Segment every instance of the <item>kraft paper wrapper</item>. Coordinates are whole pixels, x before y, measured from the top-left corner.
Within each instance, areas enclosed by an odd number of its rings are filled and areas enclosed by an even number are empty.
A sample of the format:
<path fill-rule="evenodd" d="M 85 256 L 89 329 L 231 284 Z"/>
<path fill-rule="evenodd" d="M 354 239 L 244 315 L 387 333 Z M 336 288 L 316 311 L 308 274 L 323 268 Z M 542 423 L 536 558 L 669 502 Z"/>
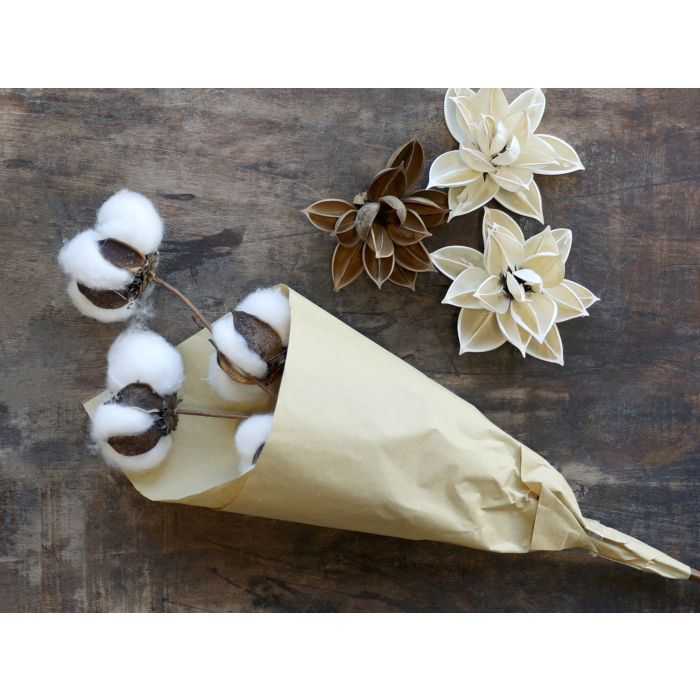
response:
<path fill-rule="evenodd" d="M 511 553 L 578 548 L 624 564 L 670 578 L 689 579 L 691 568 L 636 539 L 583 516 L 568 482 L 546 460 L 492 424 L 477 409 L 290 289 L 291 336 L 271 432 L 254 470 L 239 477 L 233 438 L 236 421 L 182 416 L 169 457 L 162 465 L 146 474 L 127 473 L 135 488 L 150 500 L 178 502 L 251 515 L 411 539 L 441 541 L 489 551 Z M 183 406 L 224 410 L 228 405 L 212 396 L 205 379 L 211 347 L 204 329 L 179 345 L 187 372 L 182 391 Z M 85 404 L 89 413 L 106 397 L 104 393 Z"/>

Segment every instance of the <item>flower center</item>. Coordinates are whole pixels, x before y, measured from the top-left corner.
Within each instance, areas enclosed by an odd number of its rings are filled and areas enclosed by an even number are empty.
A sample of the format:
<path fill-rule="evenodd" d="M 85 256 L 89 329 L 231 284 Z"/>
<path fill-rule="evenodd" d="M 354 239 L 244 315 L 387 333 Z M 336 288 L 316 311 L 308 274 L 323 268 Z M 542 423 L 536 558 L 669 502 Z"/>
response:
<path fill-rule="evenodd" d="M 512 300 L 516 298 L 516 296 L 510 288 L 514 280 L 517 285 L 521 288 L 524 293 L 532 292 L 533 290 L 531 285 L 524 281 L 518 278 L 518 272 L 519 268 L 515 267 L 514 268 L 508 267 L 506 271 L 500 275 L 500 280 L 503 290 L 508 297 Z M 509 280 L 508 275 L 510 275 L 510 286 L 509 284 Z"/>

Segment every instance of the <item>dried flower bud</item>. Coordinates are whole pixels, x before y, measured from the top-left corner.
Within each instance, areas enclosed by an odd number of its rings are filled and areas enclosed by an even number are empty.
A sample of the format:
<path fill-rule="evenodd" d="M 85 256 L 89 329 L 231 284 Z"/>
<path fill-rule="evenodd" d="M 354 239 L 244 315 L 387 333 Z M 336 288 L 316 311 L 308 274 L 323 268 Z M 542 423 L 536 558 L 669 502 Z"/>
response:
<path fill-rule="evenodd" d="M 244 299 L 231 313 L 216 321 L 212 326 L 212 341 L 217 351 L 210 360 L 208 376 L 209 383 L 216 393 L 226 400 L 242 403 L 252 402 L 265 396 L 263 390 L 251 383 L 249 376 L 270 383 L 282 369 L 286 354 L 285 349 L 289 338 L 290 314 L 288 298 L 277 288 L 257 290 Z M 245 389 L 236 387 L 236 383 L 249 387 Z"/>
<path fill-rule="evenodd" d="M 59 263 L 69 278 L 68 295 L 82 314 L 103 322 L 124 321 L 134 313 L 134 301 L 142 295 L 155 274 L 157 263 L 157 249 L 162 239 L 163 224 L 153 204 L 145 196 L 123 189 L 105 202 L 99 210 L 95 228 L 82 232 L 64 245 L 59 254 Z"/>
<path fill-rule="evenodd" d="M 240 423 L 235 434 L 234 441 L 239 460 L 239 474 L 244 474 L 254 467 L 263 449 L 271 428 L 273 419 L 273 413 L 253 415 Z"/>

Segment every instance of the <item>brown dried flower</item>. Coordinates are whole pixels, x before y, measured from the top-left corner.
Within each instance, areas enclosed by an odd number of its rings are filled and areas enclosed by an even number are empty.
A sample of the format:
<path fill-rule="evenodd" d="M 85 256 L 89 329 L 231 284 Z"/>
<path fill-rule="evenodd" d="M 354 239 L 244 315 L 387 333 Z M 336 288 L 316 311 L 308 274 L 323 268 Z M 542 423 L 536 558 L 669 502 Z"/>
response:
<path fill-rule="evenodd" d="M 422 172 L 424 160 L 423 148 L 415 138 L 398 149 L 389 159 L 386 167 L 373 178 L 366 191 L 355 196 L 352 203 L 339 199 L 326 199 L 315 202 L 303 212 L 315 227 L 333 235 L 337 240 L 332 262 L 332 273 L 335 292 L 357 279 L 364 269 L 380 289 L 387 280 L 415 291 L 417 273 L 434 270 L 429 254 L 421 241 L 431 235 L 428 230 L 443 223 L 449 212 L 446 194 L 442 191 L 427 189 L 410 192 Z"/>

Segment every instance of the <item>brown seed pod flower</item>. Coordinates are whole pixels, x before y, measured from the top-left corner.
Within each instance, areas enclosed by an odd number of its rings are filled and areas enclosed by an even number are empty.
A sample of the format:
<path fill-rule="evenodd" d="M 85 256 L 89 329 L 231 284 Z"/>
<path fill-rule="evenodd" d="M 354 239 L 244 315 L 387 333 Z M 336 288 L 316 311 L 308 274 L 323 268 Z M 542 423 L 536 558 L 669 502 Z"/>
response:
<path fill-rule="evenodd" d="M 303 211 L 314 227 L 334 235 L 337 241 L 332 262 L 332 274 L 335 292 L 357 279 L 364 270 L 380 289 L 387 280 L 415 291 L 417 273 L 434 270 L 429 254 L 421 241 L 431 235 L 428 230 L 443 223 L 449 212 L 446 193 L 431 189 L 412 191 L 423 170 L 424 156 L 422 145 L 414 139 L 401 147 L 390 157 L 385 168 L 375 175 L 366 191 L 355 196 L 352 203 L 341 199 L 325 199 L 316 202 Z"/>

